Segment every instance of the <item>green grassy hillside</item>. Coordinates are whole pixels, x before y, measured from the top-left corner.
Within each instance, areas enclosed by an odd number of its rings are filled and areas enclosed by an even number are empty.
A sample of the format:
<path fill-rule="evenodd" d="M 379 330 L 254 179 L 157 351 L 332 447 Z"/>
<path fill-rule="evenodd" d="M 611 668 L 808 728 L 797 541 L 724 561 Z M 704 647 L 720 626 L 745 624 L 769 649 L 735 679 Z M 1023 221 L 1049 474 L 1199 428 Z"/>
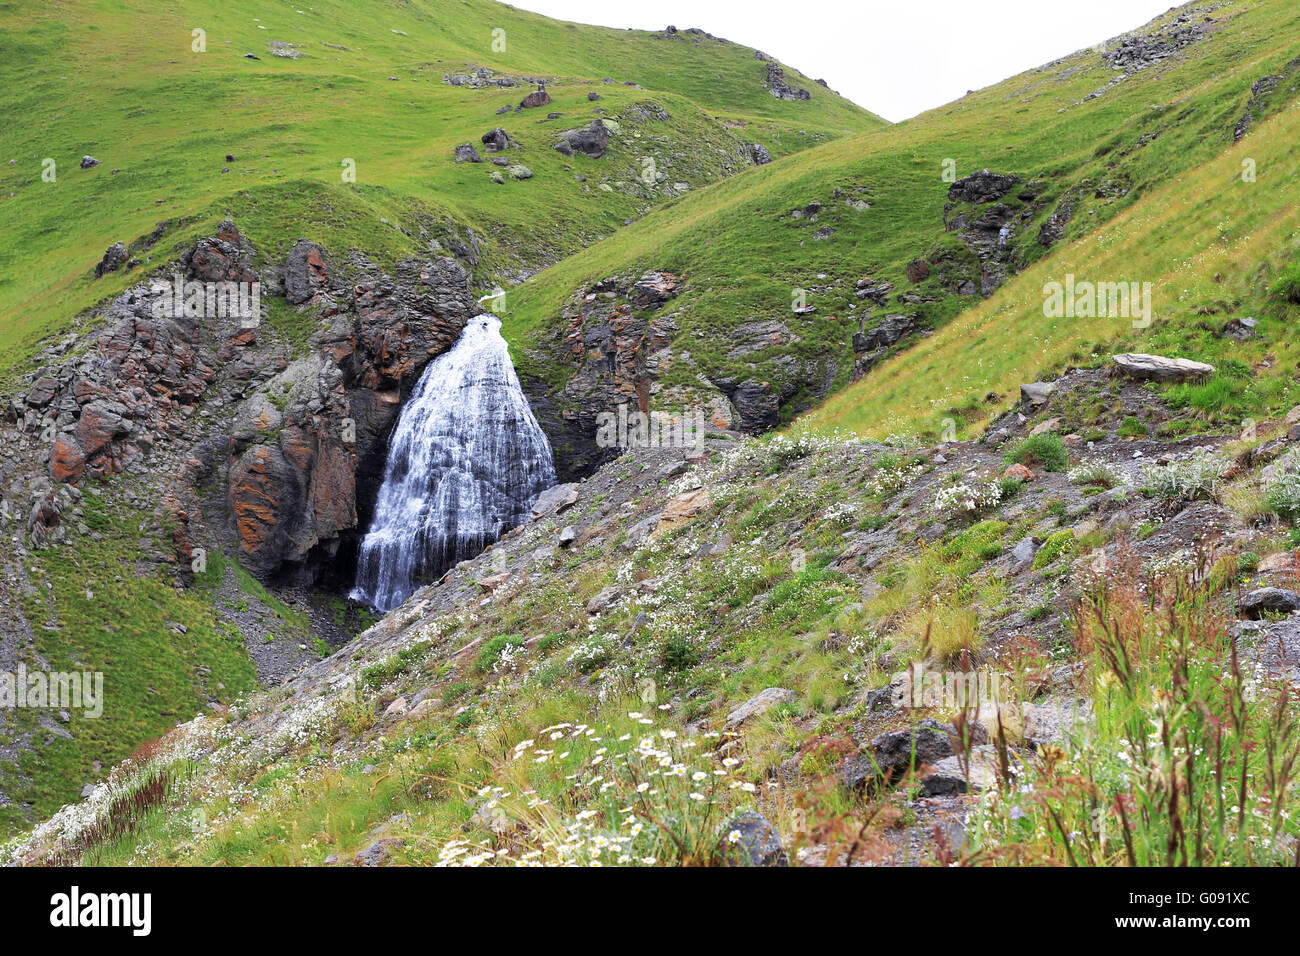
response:
<path fill-rule="evenodd" d="M 1006 199 L 1016 211 L 1009 247 L 1010 271 L 1028 268 L 1055 250 L 1052 269 L 1070 260 L 1080 273 L 1099 242 L 1101 226 L 1140 203 L 1190 202 L 1208 184 L 1195 178 L 1169 187 L 1230 149 L 1237 121 L 1253 106 L 1251 84 L 1270 73 L 1286 77 L 1265 102 L 1264 116 L 1295 100 L 1300 10 L 1293 4 L 1261 0 L 1211 8 L 1193 4 L 1172 11 L 1132 35 L 1160 34 L 1204 24 L 1204 35 L 1169 57 L 1128 75 L 1091 48 L 1018 76 L 905 122 L 850 136 L 700 190 L 536 277 L 514 294 L 511 333 L 518 352 L 564 328 L 564 302 L 592 281 L 618 271 L 669 269 L 686 278 L 676 317 L 693 358 L 710 373 L 734 371 L 729 333 L 740 323 L 772 318 L 787 323 L 807 355 L 825 351 L 837 357 L 836 389 L 849 383 L 853 363 L 852 334 L 894 311 L 915 316 L 918 335 L 942 327 L 959 314 L 986 315 L 1011 294 L 1009 287 L 991 301 L 953 292 L 960 281 L 980 282 L 977 258 L 944 224 L 950 180 L 987 168 L 1019 177 L 1021 182 Z M 891 365 L 898 387 L 888 402 L 870 398 L 873 376 L 838 400 L 832 423 L 888 431 L 890 418 L 920 407 L 936 434 L 949 405 L 985 398 L 984 378 L 953 379 L 954 350 L 934 366 L 936 391 L 917 381 L 906 355 Z M 1213 184 L 1217 199 L 1195 211 L 1213 224 L 1233 218 L 1236 200 L 1276 212 L 1290 205 L 1285 169 L 1270 167 L 1275 154 L 1258 155 L 1259 181 L 1236 190 L 1232 167 L 1266 136 L 1257 125 Z M 1105 262 L 1099 279 L 1155 279 L 1201 248 L 1177 230 L 1160 235 L 1166 256 L 1132 277 L 1119 266 L 1137 261 L 1118 254 Z M 895 294 L 878 308 L 855 297 L 856 282 L 865 277 L 890 282 Z M 780 382 L 782 353 L 760 354 L 747 375 Z M 1050 248 L 1039 236 L 1044 223 L 1067 203 L 1073 213 Z M 1001 355 L 1022 364 L 1039 352 L 1023 341 L 997 343 Z M 793 315 L 794 291 L 803 288 L 816 314 Z M 905 268 L 919 258 L 931 266 L 930 276 L 912 282 Z M 790 213 L 812 202 L 823 204 L 815 224 Z M 999 381 L 998 412 L 1017 392 Z M 1119 332 L 1113 327 L 1086 332 L 1093 339 Z M 1164 295 L 1160 319 L 1177 310 Z M 834 235 L 818 241 L 813 233 L 829 225 Z M 941 340 L 962 348 L 955 331 Z M 847 204 L 858 198 L 870 204 L 864 211 Z"/>
<path fill-rule="evenodd" d="M 748 144 L 759 143 L 777 158 L 884 122 L 786 67 L 786 80 L 812 92 L 805 102 L 777 100 L 763 87 L 768 65 L 750 49 L 692 32 L 675 36 L 564 24 L 486 0 L 202 4 L 113 0 L 57 9 L 29 3 L 0 2 L 0 103 L 7 120 L 0 174 L 0 384 L 21 383 L 36 352 L 69 325 L 95 324 L 98 306 L 172 259 L 230 215 L 258 248 L 258 269 L 278 266 L 300 235 L 319 241 L 344 273 L 354 252 L 383 267 L 454 244 L 477 247 L 476 284 L 508 283 L 593 244 L 685 190 L 694 190 L 748 166 Z M 30 712 L 9 715 L 4 734 L 36 747 L 0 764 L 0 831 L 20 828 L 52 812 L 141 742 L 215 702 L 235 700 L 253 685 L 253 668 L 233 619 L 252 605 L 269 607 L 266 638 L 312 643 L 289 611 L 239 569 L 202 576 L 186 591 L 165 573 L 136 563 L 164 533 L 118 493 L 139 481 L 117 481 L 107 498 L 89 497 L 83 527 L 61 548 L 22 552 L 22 526 L 0 517 L 15 546 L 14 564 L 33 584 L 13 591 L 32 639 L 23 651 L 55 665 L 103 670 L 115 705 L 106 718 L 51 729 Z M 531 169 L 533 178 L 492 181 L 492 163 L 454 163 L 454 148 L 500 125 L 515 140 L 507 155 Z M 599 116 L 619 124 L 604 157 L 564 156 L 552 148 L 561 133 Z M 317 315 L 270 299 L 269 323 L 296 343 L 314 328 Z M 110 243 L 126 242 L 140 265 L 96 280 L 92 270 Z M 443 80 L 480 67 L 519 85 L 476 89 Z M 30 508 L 25 477 L 0 474 L 10 516 Z M 514 111 L 536 78 L 545 79 L 553 102 L 541 108 Z M 641 179 L 647 158 L 665 175 L 663 183 Z M 355 163 L 355 181 L 344 181 L 344 160 Z M 100 164 L 80 169 L 84 154 Z"/>
<path fill-rule="evenodd" d="M 162 221 L 172 224 L 140 258 L 158 265 L 227 213 L 237 216 L 262 253 L 280 258 L 298 235 L 309 235 L 331 249 L 363 249 L 378 262 L 427 252 L 430 223 L 449 219 L 492 239 L 483 271 L 536 268 L 596 241 L 662 198 L 599 190 L 596 180 L 634 178 L 644 156 L 699 152 L 698 163 L 680 159 L 669 177 L 697 186 L 724 173 L 708 149 L 725 136 L 761 143 L 776 156 L 884 122 L 787 68 L 787 80 L 813 92 L 808 102 L 777 101 L 763 86 L 766 67 L 749 48 L 690 33 L 676 36 L 563 24 L 487 0 L 284 3 L 159 4 L 102 0 L 59 9 L 17 2 L 0 3 L 0 101 L 8 121 L 0 170 L 0 373 L 28 354 L 37 341 L 130 281 L 130 273 L 93 282 L 91 269 L 112 242 L 138 243 Z M 670 113 L 671 122 L 645 124 L 646 147 L 614 145 L 611 162 L 564 157 L 552 150 L 556 133 L 649 101 Z M 534 170 L 535 179 L 498 186 L 489 179 L 490 166 L 452 163 L 453 148 L 500 124 L 520 142 L 511 155 Z M 496 116 L 501 106 L 513 108 L 531 87 L 473 89 L 446 84 L 442 77 L 483 66 L 502 76 L 545 78 L 554 101 L 547 107 Z M 355 182 L 343 182 L 343 160 L 355 160 Z M 55 161 L 55 182 L 42 180 L 45 159 Z M 82 155 L 97 157 L 101 165 L 81 170 Z M 195 30 L 202 30 L 205 52 L 194 52 Z"/>
<path fill-rule="evenodd" d="M 960 318 L 838 394 L 801 422 L 801 426 L 882 435 L 902 431 L 936 436 L 945 417 L 959 422 L 959 434 L 972 435 L 1019 397 L 1019 384 L 1055 376 L 1068 367 L 1107 366 L 1112 354 L 1129 351 L 1175 356 L 1213 363 L 1219 372 L 1205 384 L 1161 386 L 1169 402 L 1186 413 L 1165 428 L 1163 438 L 1204 430 L 1241 431 L 1244 420 L 1269 418 L 1297 404 L 1294 374 L 1298 353 L 1291 327 L 1300 311 L 1295 277 L 1300 270 L 1300 211 L 1293 185 L 1300 174 L 1300 107 L 1293 103 L 1279 115 L 1261 124 L 1242 142 L 1195 169 L 1186 171 L 1086 238 L 1059 249 Z M 1070 274 L 1152 282 L 1153 322 L 1141 330 L 1120 318 L 1046 318 L 1042 286 Z M 1258 319 L 1257 335 L 1242 343 L 1219 334 L 1227 320 L 1245 316 Z M 1256 163 L 1257 182 L 1241 181 L 1245 160 Z"/>
<path fill-rule="evenodd" d="M 483 781 L 559 794 L 563 782 L 517 775 L 498 760 L 517 741 L 557 721 L 589 720 L 629 734 L 635 679 L 650 675 L 678 699 L 666 720 L 683 735 L 766 687 L 799 680 L 802 698 L 763 724 L 781 758 L 820 768 L 820 745 L 844 732 L 849 632 L 890 637 L 852 682 L 875 690 L 902 660 L 888 650 L 929 641 L 929 614 L 971 632 L 1027 607 L 1054 616 L 1067 595 L 1065 561 L 1047 569 L 1030 605 L 993 574 L 962 590 L 971 573 L 1036 532 L 1105 544 L 1121 532 L 1065 528 L 1064 496 L 1082 497 L 1063 474 L 1029 489 L 1034 504 L 970 538 L 956 528 L 929 539 L 930 470 L 912 438 L 937 436 L 950 418 L 964 440 L 1016 402 L 1019 384 L 1079 366 L 1105 366 L 1112 351 L 1156 352 L 1212 361 L 1220 371 L 1206 383 L 1162 388 L 1159 440 L 1239 425 L 1295 405 L 1293 322 L 1300 299 L 1300 221 L 1293 187 L 1300 170 L 1300 8 L 1287 0 L 1250 0 L 1180 8 L 1133 32 L 1178 48 L 1133 70 L 1110 47 L 1081 51 L 893 127 L 785 67 L 810 101 L 778 101 L 762 87 L 768 66 L 749 49 L 700 34 L 621 31 L 558 23 L 485 0 L 203 4 L 85 3 L 57 12 L 0 0 L 0 100 L 11 117 L 0 172 L 0 384 L 21 379 L 42 344 L 230 216 L 259 249 L 259 267 L 278 265 L 299 235 L 321 242 L 346 272 L 349 251 L 385 267 L 473 233 L 480 245 L 475 284 L 510 283 L 504 329 L 522 373 L 558 386 L 572 370 L 552 361 L 572 304 L 596 279 L 657 269 L 681 276 L 673 351 L 659 382 L 690 386 L 697 372 L 780 383 L 791 358 L 832 358 L 831 396 L 796 427 L 895 438 L 895 450 L 775 439 L 710 452 L 711 518 L 641 549 L 624 548 L 627 515 L 646 520 L 678 486 L 621 487 L 650 464 L 620 462 L 580 510 L 599 533 L 575 550 L 553 553 L 545 585 L 491 599 L 467 576 L 464 591 L 485 614 L 428 606 L 389 615 L 358 659 L 331 658 L 316 676 L 361 666 L 362 692 L 317 714 L 289 688 L 234 733 L 231 761 L 187 795 L 219 824 L 206 834 L 177 817 L 142 854 L 160 861 L 314 862 L 362 851 L 373 828 L 400 810 L 417 818 L 404 834 L 409 862 L 432 862 L 474 811 L 461 797 Z M 226 562 L 187 590 L 135 560 L 165 534 L 114 497 L 85 506 L 86 533 L 59 549 L 22 554 L 24 617 L 45 660 L 130 674 L 116 689 L 131 705 L 69 738 L 52 733 L 39 757 L 0 767 L 12 803 L 0 814 L 0 830 L 18 830 L 47 815 L 137 744 L 200 709 L 240 697 L 254 680 L 226 616 L 258 592 L 296 642 L 296 613 Z M 994 207 L 950 201 L 951 182 L 985 168 L 1015 177 L 1003 284 L 980 292 L 985 264 L 950 222 Z M 1043 286 L 1065 277 L 1153 283 L 1153 324 L 1140 330 L 1119 319 L 1046 319 Z M 907 486 L 916 514 L 878 574 L 835 571 L 846 530 L 869 536 L 899 516 L 888 498 Z M 453 149 L 500 124 L 517 141 L 509 155 L 534 175 L 493 182 L 493 164 L 453 163 Z M 895 312 L 911 317 L 911 329 L 856 383 L 853 335 Z M 599 115 L 619 124 L 609 153 L 598 161 L 553 151 L 556 136 Z M 507 77 L 545 78 L 553 103 L 515 113 L 530 85 L 473 89 L 442 80 L 481 67 Z M 593 637 L 587 603 L 631 580 L 656 582 Z M 764 319 L 785 324 L 794 341 L 737 355 L 734 331 Z M 96 280 L 91 269 L 112 241 L 127 241 L 141 266 Z M 296 342 L 319 315 L 275 301 L 270 322 Z M 1084 433 L 1114 411 L 1097 392 L 1070 427 Z M 1222 337 L 1223 324 L 1250 315 L 1260 323 L 1246 342 Z M 508 676 L 516 649 L 537 664 L 525 685 Z M 380 733 L 428 700 L 407 738 Z M 893 287 L 879 303 L 858 294 L 862 279 Z M 780 410 L 787 423 L 815 401 L 800 393 Z M 750 167 L 742 152 L 761 143 L 776 161 Z M 613 649 L 623 634 L 639 659 L 628 669 Z M 526 535 L 542 546 L 559 530 L 539 522 Z M 920 602 L 942 585 L 948 603 L 927 613 Z M 666 177 L 648 186 L 639 175 L 649 157 Z M 970 446 L 996 478 L 1003 458 Z M 611 487 L 636 507 L 611 514 Z M 309 800 L 293 788 L 310 764 Z M 258 793 L 255 812 L 227 796 Z M 710 565 L 677 575 L 682 556 Z M 1076 547 L 1056 536 L 1053 563 Z M 43 159 L 56 160 L 57 178 L 42 180 Z M 269 726 L 279 751 L 257 749 Z M 1262 97 L 1251 85 L 1278 76 Z"/>

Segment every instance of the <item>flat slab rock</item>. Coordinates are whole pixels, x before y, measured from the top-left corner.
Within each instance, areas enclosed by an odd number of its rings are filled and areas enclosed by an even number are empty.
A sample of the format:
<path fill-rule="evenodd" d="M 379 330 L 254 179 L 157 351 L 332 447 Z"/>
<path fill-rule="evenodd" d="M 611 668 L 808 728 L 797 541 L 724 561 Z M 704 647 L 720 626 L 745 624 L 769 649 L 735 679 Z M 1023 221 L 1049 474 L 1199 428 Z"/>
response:
<path fill-rule="evenodd" d="M 575 504 L 579 496 L 579 485 L 575 483 L 564 483 L 552 487 L 542 492 L 533 504 L 531 509 L 534 517 L 538 517 L 553 512 L 557 513 Z"/>
<path fill-rule="evenodd" d="M 967 793 L 977 793 L 996 788 L 999 770 L 997 754 L 993 747 L 986 745 L 973 747 L 967 762 L 957 755 L 948 756 L 936 762 L 922 778 L 921 791 L 924 796 L 949 796 Z"/>
<path fill-rule="evenodd" d="M 708 488 L 700 487 L 685 492 L 669 501 L 664 508 L 655 529 L 656 534 L 690 520 L 708 508 L 712 502 Z"/>
<path fill-rule="evenodd" d="M 1113 360 L 1118 369 L 1130 378 L 1143 381 L 1174 382 L 1203 379 L 1213 375 L 1216 371 L 1215 366 L 1209 364 L 1186 359 L 1166 357 L 1142 353 L 1124 353 L 1113 356 Z"/>
<path fill-rule="evenodd" d="M 750 699 L 728 714 L 725 724 L 725 729 L 732 730 L 737 728 L 749 719 L 765 712 L 782 703 L 793 701 L 796 697 L 793 691 L 782 688 L 766 688 L 757 695 Z"/>
<path fill-rule="evenodd" d="M 1243 614 L 1252 618 L 1262 617 L 1266 612 L 1291 613 L 1300 610 L 1300 595 L 1293 591 L 1274 587 L 1266 587 L 1251 591 L 1241 598 L 1239 606 Z"/>

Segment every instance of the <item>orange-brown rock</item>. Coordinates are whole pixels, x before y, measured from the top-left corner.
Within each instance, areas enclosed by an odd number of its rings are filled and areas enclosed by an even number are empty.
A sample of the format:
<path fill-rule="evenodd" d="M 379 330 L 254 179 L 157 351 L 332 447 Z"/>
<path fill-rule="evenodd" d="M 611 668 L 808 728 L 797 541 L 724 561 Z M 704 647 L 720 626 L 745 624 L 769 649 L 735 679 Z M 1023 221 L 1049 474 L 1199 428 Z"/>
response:
<path fill-rule="evenodd" d="M 56 438 L 51 454 L 50 465 L 50 478 L 57 482 L 77 483 L 85 474 L 85 457 L 80 448 L 72 441 L 61 435 Z"/>
<path fill-rule="evenodd" d="M 251 568 L 269 570 L 278 565 L 278 556 L 271 553 L 280 525 L 280 486 L 286 470 L 279 452 L 267 445 L 257 445 L 248 449 L 231 470 L 229 494 L 240 544 L 241 557 Z"/>

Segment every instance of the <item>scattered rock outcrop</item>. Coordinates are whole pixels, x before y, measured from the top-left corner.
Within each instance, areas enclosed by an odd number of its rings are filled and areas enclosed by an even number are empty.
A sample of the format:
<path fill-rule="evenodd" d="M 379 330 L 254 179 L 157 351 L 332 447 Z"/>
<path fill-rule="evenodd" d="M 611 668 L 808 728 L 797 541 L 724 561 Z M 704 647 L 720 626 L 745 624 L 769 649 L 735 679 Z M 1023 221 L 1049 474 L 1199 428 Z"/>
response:
<path fill-rule="evenodd" d="M 853 347 L 855 358 L 853 377 L 855 381 L 860 378 L 889 353 L 889 349 L 907 335 L 915 331 L 915 320 L 912 316 L 894 313 L 886 315 L 872 330 L 856 333 L 853 337 Z"/>
<path fill-rule="evenodd" d="M 774 98 L 793 101 L 805 101 L 811 99 L 811 94 L 807 90 L 790 85 L 785 77 L 785 70 L 777 63 L 769 60 L 766 71 L 765 87 Z"/>
<path fill-rule="evenodd" d="M 598 118 L 592 121 L 587 127 L 569 130 L 561 134 L 561 139 L 555 145 L 555 149 L 565 155 L 581 154 L 594 159 L 602 157 L 605 153 L 610 139 L 610 131 L 603 120 Z"/>
<path fill-rule="evenodd" d="M 934 266 L 956 294 L 988 296 L 1005 281 L 1012 268 L 1013 246 L 1011 241 L 1017 231 L 1036 215 L 1038 207 L 1033 201 L 1037 191 L 1031 187 L 1023 187 L 1011 195 L 1022 182 L 1018 176 L 983 169 L 950 185 L 944 212 L 944 223 L 947 231 L 956 233 L 976 258 L 978 265 L 977 279 L 968 275 L 959 263 L 945 259 L 937 260 Z"/>
<path fill-rule="evenodd" d="M 125 244 L 119 241 L 108 248 L 100 262 L 96 264 L 94 272 L 97 279 L 108 273 L 115 272 L 128 262 L 129 256 Z"/>
<path fill-rule="evenodd" d="M 1251 94 L 1243 114 L 1234 126 L 1234 142 L 1239 141 L 1249 130 L 1255 121 L 1280 104 L 1273 94 L 1287 81 L 1293 78 L 1300 70 L 1300 56 L 1286 63 L 1280 73 L 1264 76 L 1252 83 Z"/>
<path fill-rule="evenodd" d="M 493 70 L 483 67 L 476 67 L 465 73 L 454 73 L 444 74 L 443 81 L 453 86 L 480 89 L 487 87 L 495 87 L 506 88 L 518 86 L 520 81 L 508 76 L 497 76 Z"/>
<path fill-rule="evenodd" d="M 1120 38 L 1118 46 L 1103 52 L 1103 59 L 1114 69 L 1134 74 L 1176 54 L 1207 36 L 1214 28 L 1214 20 L 1206 15 L 1197 20 L 1192 12 L 1181 13 L 1171 21 L 1150 32 Z"/>

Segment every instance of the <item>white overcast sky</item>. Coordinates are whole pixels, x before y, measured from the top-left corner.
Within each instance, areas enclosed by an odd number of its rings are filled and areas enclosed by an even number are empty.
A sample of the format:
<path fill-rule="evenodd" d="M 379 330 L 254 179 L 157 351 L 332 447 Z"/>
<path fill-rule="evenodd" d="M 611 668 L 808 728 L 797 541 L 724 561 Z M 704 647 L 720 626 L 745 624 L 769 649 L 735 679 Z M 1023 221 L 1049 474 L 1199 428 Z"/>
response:
<path fill-rule="evenodd" d="M 832 89 L 891 121 L 899 121 L 1021 72 L 1141 26 L 1173 5 L 1170 0 L 653 0 L 512 0 L 512 5 L 559 19 L 613 27 L 659 30 L 670 24 L 682 29 L 694 27 L 765 52 L 813 78 L 824 78 Z"/>

